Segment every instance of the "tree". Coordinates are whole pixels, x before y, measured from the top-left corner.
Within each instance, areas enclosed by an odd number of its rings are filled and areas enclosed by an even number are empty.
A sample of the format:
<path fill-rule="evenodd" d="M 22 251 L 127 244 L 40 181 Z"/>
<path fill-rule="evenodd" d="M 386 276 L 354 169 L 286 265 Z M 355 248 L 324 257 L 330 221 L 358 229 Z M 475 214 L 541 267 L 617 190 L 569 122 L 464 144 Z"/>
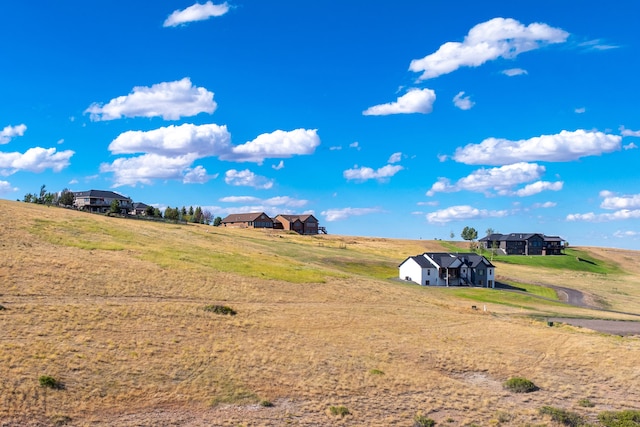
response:
<path fill-rule="evenodd" d="M 213 224 L 214 226 L 218 226 L 221 225 L 222 221 L 222 218 L 220 216 L 216 216 L 218 217 L 215 217 Z"/>
<path fill-rule="evenodd" d="M 26 193 L 24 197 L 23 202 L 28 203 L 34 203 L 36 198 L 37 198 L 36 196 L 30 193 Z"/>
<path fill-rule="evenodd" d="M 168 220 L 177 221 L 180 219 L 180 211 L 177 207 L 174 209 L 168 206 L 165 210 L 164 214 L 164 218 Z"/>
<path fill-rule="evenodd" d="M 488 228 L 486 231 L 486 236 L 489 236 L 495 233 L 495 230 L 492 228 Z"/>
<path fill-rule="evenodd" d="M 206 209 L 202 212 L 203 219 L 203 223 L 209 225 L 212 223 L 213 219 L 213 213 L 210 211 Z"/>
<path fill-rule="evenodd" d="M 155 216 L 155 208 L 152 206 L 147 206 L 147 208 L 145 210 L 145 215 L 149 217 L 151 217 Z"/>
<path fill-rule="evenodd" d="M 120 205 L 118 200 L 116 199 L 114 199 L 111 203 L 109 212 L 112 213 L 120 213 Z"/>
<path fill-rule="evenodd" d="M 201 207 L 198 206 L 192 214 L 192 216 L 191 218 L 194 223 L 202 223 L 204 222 L 203 213 Z"/>
<path fill-rule="evenodd" d="M 60 196 L 58 200 L 58 204 L 62 206 L 73 206 L 75 199 L 74 193 L 65 188 L 66 189 L 63 189 Z"/>
<path fill-rule="evenodd" d="M 455 234 L 452 230 L 450 233 L 450 237 L 452 240 L 455 236 Z"/>
<path fill-rule="evenodd" d="M 162 218 L 162 213 L 160 209 L 156 207 L 157 208 L 154 208 L 153 216 L 157 218 Z"/>
<path fill-rule="evenodd" d="M 464 240 L 468 240 L 470 242 L 469 245 L 470 250 L 474 250 L 477 249 L 477 245 L 475 241 L 478 235 L 477 230 L 471 227 L 465 226 L 461 234 L 461 236 Z"/>

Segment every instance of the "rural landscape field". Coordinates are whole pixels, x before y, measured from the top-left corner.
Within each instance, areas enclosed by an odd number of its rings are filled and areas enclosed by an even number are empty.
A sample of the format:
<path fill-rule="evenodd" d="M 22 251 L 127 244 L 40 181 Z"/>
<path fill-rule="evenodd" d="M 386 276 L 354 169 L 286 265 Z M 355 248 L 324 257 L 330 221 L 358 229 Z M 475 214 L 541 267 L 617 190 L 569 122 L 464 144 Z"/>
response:
<path fill-rule="evenodd" d="M 604 333 L 548 319 L 564 318 L 613 319 L 629 324 L 640 321 L 640 252 L 601 248 L 572 248 L 560 257 L 494 257 L 497 279 L 512 290 L 423 287 L 397 280 L 399 262 L 426 251 L 466 251 L 468 242 L 384 239 L 331 235 L 304 236 L 283 232 L 162 223 L 89 214 L 73 210 L 0 200 L 0 426 L 78 425 L 290 426 L 519 426 L 604 425 L 602 414 L 632 413 L 640 408 L 640 336 Z M 566 304 L 552 286 L 582 291 L 584 308 Z M 504 386 L 514 376 L 532 381 L 537 390 L 518 394 Z M 216 307 L 232 309 L 235 314 L 217 312 Z"/>

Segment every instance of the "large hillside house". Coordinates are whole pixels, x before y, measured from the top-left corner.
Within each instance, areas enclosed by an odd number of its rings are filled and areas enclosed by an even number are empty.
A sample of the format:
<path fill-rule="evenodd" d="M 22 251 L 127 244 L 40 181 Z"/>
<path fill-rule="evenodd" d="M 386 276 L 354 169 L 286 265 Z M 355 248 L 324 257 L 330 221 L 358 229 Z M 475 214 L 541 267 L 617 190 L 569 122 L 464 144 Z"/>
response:
<path fill-rule="evenodd" d="M 483 256 L 473 253 L 422 253 L 424 254 L 409 257 L 399 265 L 399 279 L 411 281 L 423 286 L 473 286 L 495 288 L 495 266 Z"/>
<path fill-rule="evenodd" d="M 503 234 L 495 233 L 478 240 L 485 249 L 494 249 L 503 254 L 510 255 L 561 255 L 564 248 L 564 240 L 557 236 L 549 236 L 539 233 L 517 233 Z"/>
<path fill-rule="evenodd" d="M 292 231 L 305 235 L 314 234 L 318 234 L 319 229 L 318 225 L 318 221 L 314 216 L 309 214 L 303 215 L 286 215 L 280 214 L 275 217 L 274 222 L 274 228 Z"/>
<path fill-rule="evenodd" d="M 273 221 L 265 212 L 259 212 L 257 213 L 252 213 L 230 214 L 221 221 L 221 225 L 225 227 L 246 228 L 268 228 L 273 229 Z"/>
<path fill-rule="evenodd" d="M 95 213 L 105 213 L 109 211 L 114 200 L 117 200 L 120 208 L 120 213 L 127 214 L 133 207 L 132 199 L 115 192 L 100 190 L 89 190 L 85 191 L 73 192 L 74 196 L 74 205 L 77 209 Z"/>

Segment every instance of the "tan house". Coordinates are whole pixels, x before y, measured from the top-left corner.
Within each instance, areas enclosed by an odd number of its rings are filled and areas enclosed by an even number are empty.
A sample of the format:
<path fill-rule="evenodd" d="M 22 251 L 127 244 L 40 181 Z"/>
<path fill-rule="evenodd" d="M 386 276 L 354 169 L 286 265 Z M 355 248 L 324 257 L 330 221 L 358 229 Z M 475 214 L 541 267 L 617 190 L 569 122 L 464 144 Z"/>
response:
<path fill-rule="evenodd" d="M 318 234 L 319 228 L 318 221 L 314 216 L 309 214 L 301 215 L 286 215 L 280 214 L 275 217 L 274 224 L 274 228 L 297 232 L 299 234 L 307 235 Z"/>
<path fill-rule="evenodd" d="M 262 212 L 252 213 L 230 214 L 221 221 L 221 225 L 225 227 L 246 228 L 274 228 L 274 222 L 266 213 Z"/>
<path fill-rule="evenodd" d="M 133 207 L 132 199 L 123 195 L 111 191 L 97 190 L 90 190 L 86 191 L 73 192 L 74 196 L 74 207 L 80 210 L 83 210 L 95 213 L 105 213 L 109 211 L 114 200 L 117 200 L 122 214 L 127 214 Z"/>

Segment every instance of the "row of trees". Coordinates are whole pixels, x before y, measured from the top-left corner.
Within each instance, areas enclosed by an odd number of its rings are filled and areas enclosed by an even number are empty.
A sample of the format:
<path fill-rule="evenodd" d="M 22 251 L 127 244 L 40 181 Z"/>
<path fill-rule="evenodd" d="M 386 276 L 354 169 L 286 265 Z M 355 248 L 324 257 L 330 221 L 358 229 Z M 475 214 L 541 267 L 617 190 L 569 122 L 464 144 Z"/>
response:
<path fill-rule="evenodd" d="M 47 191 L 46 186 L 43 184 L 40 189 L 39 193 L 26 193 L 23 199 L 23 202 L 49 205 L 68 206 L 72 206 L 74 201 L 74 196 L 72 192 L 65 188 L 61 193 L 52 193 Z"/>

